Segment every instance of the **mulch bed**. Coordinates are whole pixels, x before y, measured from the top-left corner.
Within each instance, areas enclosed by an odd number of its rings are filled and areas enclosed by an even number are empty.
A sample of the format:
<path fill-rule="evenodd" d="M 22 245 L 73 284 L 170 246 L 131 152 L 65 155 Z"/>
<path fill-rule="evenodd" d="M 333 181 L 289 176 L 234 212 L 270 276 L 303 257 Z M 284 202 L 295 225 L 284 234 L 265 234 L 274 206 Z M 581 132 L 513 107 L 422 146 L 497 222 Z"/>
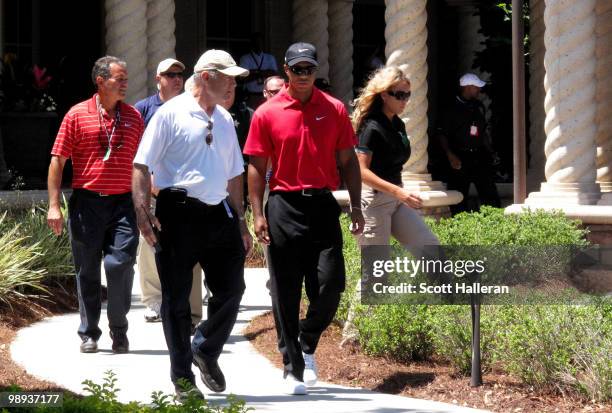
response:
<path fill-rule="evenodd" d="M 419 362 L 404 364 L 389 359 L 368 356 L 362 353 L 357 346 L 339 347 L 341 340 L 341 328 L 333 324 L 322 336 L 316 354 L 319 376 L 320 380 L 347 386 L 364 388 L 380 392 L 437 401 L 498 412 L 612 412 L 612 403 L 602 404 L 594 403 L 553 392 L 537 391 L 530 387 L 522 384 L 515 378 L 499 372 L 492 372 L 483 376 L 484 385 L 476 389 L 469 386 L 469 377 L 458 376 L 447 366 L 440 362 Z M 271 313 L 267 313 L 254 319 L 247 327 L 244 333 L 258 351 L 282 369 L 282 360 L 277 348 L 276 334 Z"/>

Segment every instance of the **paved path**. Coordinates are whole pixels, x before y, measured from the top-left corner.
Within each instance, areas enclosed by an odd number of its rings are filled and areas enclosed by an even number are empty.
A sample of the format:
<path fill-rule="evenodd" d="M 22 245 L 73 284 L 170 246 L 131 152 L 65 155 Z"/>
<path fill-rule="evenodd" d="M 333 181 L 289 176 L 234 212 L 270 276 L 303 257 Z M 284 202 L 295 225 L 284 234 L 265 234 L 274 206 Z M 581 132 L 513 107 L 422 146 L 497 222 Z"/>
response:
<path fill-rule="evenodd" d="M 12 357 L 31 374 L 58 384 L 75 392 L 82 392 L 82 380 L 89 379 L 100 384 L 105 370 L 112 370 L 117 374 L 120 400 L 126 402 L 135 400 L 146 403 L 150 402 L 151 392 L 158 389 L 171 394 L 174 388 L 169 379 L 169 360 L 163 335 L 161 323 L 145 323 L 143 316 L 144 308 L 139 300 L 139 283 L 135 281 L 129 320 L 130 354 L 113 355 L 103 310 L 101 327 L 104 333 L 99 342 L 100 352 L 93 354 L 83 354 L 79 352 L 80 341 L 76 333 L 79 320 L 77 313 L 50 318 L 20 330 L 11 347 Z M 219 363 L 228 381 L 226 393 L 220 395 L 212 393 L 200 382 L 198 370 L 194 370 L 200 387 L 210 401 L 222 401 L 226 394 L 232 393 L 242 398 L 257 411 L 294 413 L 307 412 L 387 412 L 391 413 L 406 412 L 478 412 L 478 410 L 463 408 L 448 404 L 383 394 L 361 389 L 344 387 L 322 382 L 310 389 L 308 396 L 290 396 L 282 393 L 282 373 L 254 349 L 241 333 L 250 319 L 270 309 L 270 299 L 265 286 L 267 271 L 259 269 L 249 269 L 246 273 L 247 286 L 236 325 L 220 359 Z"/>

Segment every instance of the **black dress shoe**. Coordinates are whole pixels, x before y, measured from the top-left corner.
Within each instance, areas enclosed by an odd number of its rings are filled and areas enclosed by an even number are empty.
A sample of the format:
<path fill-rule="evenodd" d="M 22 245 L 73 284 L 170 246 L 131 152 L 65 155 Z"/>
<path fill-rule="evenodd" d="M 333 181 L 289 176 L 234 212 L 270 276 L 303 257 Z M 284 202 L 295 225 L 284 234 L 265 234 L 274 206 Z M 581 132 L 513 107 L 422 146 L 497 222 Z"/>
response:
<path fill-rule="evenodd" d="M 226 383 L 225 378 L 216 360 L 210 360 L 203 357 L 200 354 L 193 352 L 193 364 L 199 368 L 201 380 L 211 390 L 215 392 L 223 392 L 226 388 Z"/>
<path fill-rule="evenodd" d="M 112 345 L 112 349 L 113 353 L 118 354 L 123 354 L 129 352 L 129 341 L 126 334 L 113 334 L 111 331 Z"/>
<path fill-rule="evenodd" d="M 99 350 L 98 349 L 97 341 L 90 337 L 85 337 L 82 342 L 80 346 L 80 352 L 85 353 L 95 353 Z"/>

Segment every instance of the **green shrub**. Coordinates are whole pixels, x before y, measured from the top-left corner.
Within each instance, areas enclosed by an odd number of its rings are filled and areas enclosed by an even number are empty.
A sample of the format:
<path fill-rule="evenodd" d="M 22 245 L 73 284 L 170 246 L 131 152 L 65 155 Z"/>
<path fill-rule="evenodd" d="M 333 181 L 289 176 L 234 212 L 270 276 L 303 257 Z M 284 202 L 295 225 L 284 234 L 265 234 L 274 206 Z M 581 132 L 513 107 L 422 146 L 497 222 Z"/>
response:
<path fill-rule="evenodd" d="M 41 285 L 41 281 L 46 274 L 46 269 L 36 269 L 33 265 L 35 261 L 41 254 L 40 246 L 36 243 L 32 244 L 27 244 L 25 236 L 20 236 L 20 229 L 19 224 L 8 226 L 4 225 L 7 218 L 6 213 L 0 219 L 0 226 L 3 230 L 0 236 L 0 301 L 10 306 L 12 302 L 25 297 L 27 287 L 40 291 L 44 291 Z"/>
<path fill-rule="evenodd" d="M 40 205 L 34 205 L 28 210 L 7 209 L 0 219 L 0 270 L 0 300 L 9 305 L 12 300 L 23 298 L 28 295 L 35 294 L 45 291 L 43 284 L 50 277 L 73 276 L 74 270 L 69 239 L 66 230 L 59 236 L 55 236 L 48 227 L 46 222 L 47 210 Z"/>
<path fill-rule="evenodd" d="M 496 245 L 538 245 L 542 246 L 555 245 L 567 245 L 584 246 L 588 244 L 585 238 L 588 231 L 579 228 L 579 221 L 567 219 L 562 212 L 551 213 L 540 210 L 520 214 L 504 215 L 504 210 L 487 206 L 483 206 L 480 211 L 471 213 L 463 212 L 451 218 L 444 218 L 437 222 L 432 219 L 426 219 L 427 223 L 439 239 L 442 245 L 477 245 L 481 246 Z"/>
<path fill-rule="evenodd" d="M 387 356 L 400 361 L 421 360 L 427 359 L 432 355 L 433 347 L 431 332 L 431 314 L 430 307 L 423 305 L 406 306 L 398 305 L 381 305 L 379 306 L 359 306 L 356 313 L 355 324 L 359 333 L 359 341 L 364 351 L 368 354 L 380 356 Z"/>
<path fill-rule="evenodd" d="M 507 307 L 498 315 L 500 328 L 496 342 L 495 357 L 508 372 L 516 374 L 526 383 L 539 387 L 555 387 L 561 391 L 573 390 L 591 399 L 608 400 L 612 397 L 612 362 L 610 358 L 612 351 L 612 315 L 609 304 L 586 306 L 519 306 Z"/>
<path fill-rule="evenodd" d="M 539 387 L 555 387 L 562 391 L 570 391 L 595 400 L 610 400 L 612 396 L 612 311 L 609 303 L 595 306 L 481 306 L 481 347 L 482 365 L 486 369 L 494 364 L 506 371 L 516 375 L 526 383 Z M 400 306 L 396 305 L 364 306 L 356 300 L 355 286 L 360 277 L 360 254 L 354 238 L 348 231 L 349 217 L 343 216 L 344 255 L 347 273 L 347 287 L 337 314 L 337 320 L 345 321 L 350 306 L 354 304 L 355 320 L 361 346 L 369 354 L 382 355 L 405 361 L 425 358 L 435 353 L 448 361 L 458 372 L 469 373 L 471 363 L 471 319 L 469 306 Z M 566 219 L 561 213 L 549 213 L 538 211 L 506 216 L 501 209 L 483 207 L 480 212 L 461 214 L 438 222 L 428 219 L 428 223 L 443 245 L 514 246 L 587 246 L 586 230 L 580 228 L 578 222 Z M 538 259 L 527 254 L 521 260 Z"/>
<path fill-rule="evenodd" d="M 20 231 L 22 235 L 27 236 L 26 241 L 31 244 L 36 242 L 41 250 L 41 254 L 34 260 L 33 265 L 36 268 L 44 268 L 47 272 L 47 276 L 52 277 L 57 277 L 74 276 L 75 272 L 72 260 L 72 254 L 70 242 L 66 226 L 60 236 L 56 236 L 49 228 L 47 224 L 47 208 L 41 205 L 35 205 L 24 213 L 20 220 Z M 63 208 L 64 217 L 67 217 L 67 210 Z"/>
<path fill-rule="evenodd" d="M 344 293 L 342 295 L 335 319 L 342 324 L 347 318 L 348 312 L 351 305 L 359 303 L 359 298 L 355 293 L 357 283 L 361 278 L 361 257 L 360 250 L 355 237 L 350 233 L 349 226 L 351 222 L 349 215 L 342 214 L 340 222 L 343 238 L 343 254 L 345 263 L 346 279 L 346 285 Z"/>
<path fill-rule="evenodd" d="M 191 395 L 181 405 L 176 399 L 174 395 L 163 394 L 162 392 L 152 392 L 152 401 L 150 405 L 144 405 L 137 402 L 131 402 L 127 404 L 122 404 L 117 401 L 118 388 L 116 388 L 116 379 L 113 371 L 107 371 L 102 384 L 96 384 L 89 380 L 83 382 L 85 392 L 90 394 L 82 398 L 73 397 L 69 394 L 64 395 L 61 410 L 56 407 L 38 407 L 22 408 L 11 410 L 22 412 L 42 412 L 53 413 L 60 411 L 67 413 L 147 413 L 151 412 L 172 413 L 190 412 L 197 413 L 243 413 L 254 410 L 247 407 L 244 401 L 230 394 L 227 398 L 226 406 L 210 406 L 207 401 L 198 399 Z M 17 387 L 12 387 L 5 390 L 14 392 L 21 390 Z M 2 413 L 9 411 L 3 408 Z"/>

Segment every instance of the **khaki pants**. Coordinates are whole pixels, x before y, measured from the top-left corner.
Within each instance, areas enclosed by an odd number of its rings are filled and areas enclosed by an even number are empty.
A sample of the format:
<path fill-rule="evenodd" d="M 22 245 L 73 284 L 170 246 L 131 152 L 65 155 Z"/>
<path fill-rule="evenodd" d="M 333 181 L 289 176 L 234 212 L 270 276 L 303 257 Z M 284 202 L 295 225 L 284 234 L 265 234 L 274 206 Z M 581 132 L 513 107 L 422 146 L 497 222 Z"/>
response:
<path fill-rule="evenodd" d="M 148 307 L 155 303 L 161 304 L 161 285 L 155 261 L 154 250 L 141 236 L 138 249 L 137 262 L 140 278 L 141 291 L 142 291 L 141 301 Z M 190 297 L 190 302 L 192 318 L 192 323 L 196 325 L 202 320 L 202 269 L 198 262 L 193 269 L 193 280 Z"/>
<path fill-rule="evenodd" d="M 421 247 L 425 245 L 439 245 L 439 241 L 426 224 L 421 216 L 412 208 L 404 204 L 391 195 L 365 187 L 361 197 L 365 222 L 364 231 L 358 238 L 359 246 L 374 245 L 389 245 L 391 236 L 398 240 L 407 250 L 415 256 L 419 256 Z"/>

